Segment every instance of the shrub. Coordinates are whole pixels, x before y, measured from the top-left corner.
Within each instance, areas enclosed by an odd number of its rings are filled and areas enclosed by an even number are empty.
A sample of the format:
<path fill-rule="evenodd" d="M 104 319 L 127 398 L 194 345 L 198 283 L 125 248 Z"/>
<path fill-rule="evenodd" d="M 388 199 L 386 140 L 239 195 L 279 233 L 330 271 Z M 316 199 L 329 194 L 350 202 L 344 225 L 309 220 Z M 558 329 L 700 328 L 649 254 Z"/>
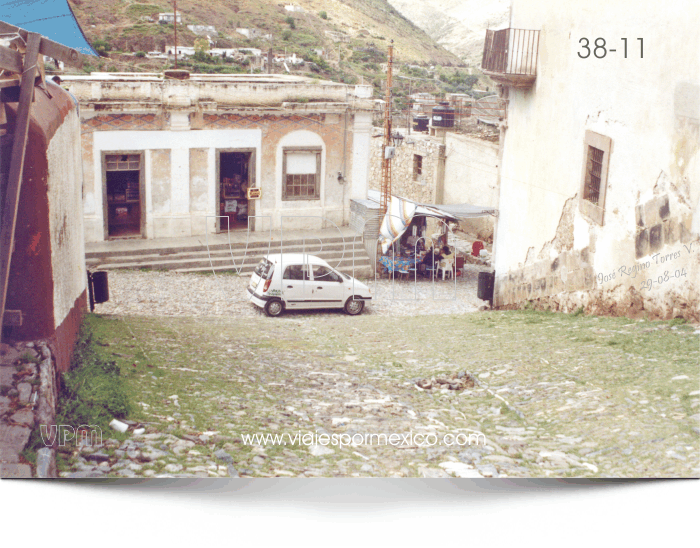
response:
<path fill-rule="evenodd" d="M 322 19 L 327 20 L 328 18 L 327 12 L 326 11 L 323 11 L 319 12 L 319 15 Z"/>
<path fill-rule="evenodd" d="M 108 52 L 112 49 L 110 44 L 106 41 L 101 39 L 97 39 L 91 44 L 97 53 L 101 56 L 107 56 Z"/>
<path fill-rule="evenodd" d="M 135 53 L 135 57 L 140 58 L 145 58 L 147 53 L 141 50 Z"/>
<path fill-rule="evenodd" d="M 290 16 L 285 17 L 285 21 L 289 26 L 291 29 L 295 29 L 296 28 L 294 19 Z"/>

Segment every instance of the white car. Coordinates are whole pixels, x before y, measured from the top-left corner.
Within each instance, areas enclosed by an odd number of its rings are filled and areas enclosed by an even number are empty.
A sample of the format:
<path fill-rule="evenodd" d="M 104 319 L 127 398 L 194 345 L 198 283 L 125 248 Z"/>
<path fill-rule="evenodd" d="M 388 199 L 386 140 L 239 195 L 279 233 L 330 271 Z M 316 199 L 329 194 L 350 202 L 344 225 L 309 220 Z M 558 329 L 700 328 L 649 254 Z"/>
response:
<path fill-rule="evenodd" d="M 333 268 L 324 260 L 312 255 L 296 253 L 271 254 L 262 259 L 257 266 L 247 289 L 250 302 L 263 309 L 268 316 L 278 316 L 286 309 L 343 308 L 349 315 L 358 315 L 363 311 L 365 302 L 372 300 L 370 287 L 354 278 L 339 272 Z"/>

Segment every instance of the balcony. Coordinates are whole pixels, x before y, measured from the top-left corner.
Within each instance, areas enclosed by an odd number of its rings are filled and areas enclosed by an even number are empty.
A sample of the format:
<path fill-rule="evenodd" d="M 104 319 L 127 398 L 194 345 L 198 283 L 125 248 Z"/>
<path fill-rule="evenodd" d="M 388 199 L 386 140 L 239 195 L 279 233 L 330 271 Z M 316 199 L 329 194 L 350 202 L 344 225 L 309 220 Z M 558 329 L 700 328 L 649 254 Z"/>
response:
<path fill-rule="evenodd" d="M 499 31 L 486 30 L 486 34 L 482 62 L 482 71 L 494 80 L 504 85 L 519 88 L 526 88 L 531 86 L 536 78 L 537 60 L 540 31 L 508 28 Z"/>

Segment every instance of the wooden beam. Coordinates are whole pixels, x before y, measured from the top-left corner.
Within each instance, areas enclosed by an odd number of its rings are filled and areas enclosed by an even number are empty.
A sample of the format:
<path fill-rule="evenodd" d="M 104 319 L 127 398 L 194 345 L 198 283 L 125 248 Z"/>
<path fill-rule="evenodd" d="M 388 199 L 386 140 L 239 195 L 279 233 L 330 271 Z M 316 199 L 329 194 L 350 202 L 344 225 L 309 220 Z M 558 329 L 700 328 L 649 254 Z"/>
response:
<path fill-rule="evenodd" d="M 68 47 L 44 37 L 41 37 L 39 49 L 39 53 L 61 61 L 73 67 L 81 68 L 85 57 L 76 50 Z M 5 34 L 18 33 L 27 43 L 30 33 L 28 31 L 2 21 L 0 21 L 0 33 Z"/>
<path fill-rule="evenodd" d="M 0 45 L 0 70 L 3 70 L 15 73 L 22 73 L 22 55 L 17 51 Z"/>
<path fill-rule="evenodd" d="M 15 103 L 19 102 L 19 98 L 21 93 L 21 85 L 16 85 L 12 87 L 0 87 L 0 103 Z M 33 93 L 32 98 L 32 102 L 34 102 L 35 98 Z"/>
<path fill-rule="evenodd" d="M 7 78 L 9 79 L 4 79 L 0 80 L 0 89 L 19 86 L 20 81 L 17 79 L 11 78 Z"/>
<path fill-rule="evenodd" d="M 15 123 L 13 144 L 10 160 L 10 165 L 2 214 L 2 226 L 0 232 L 0 318 L 4 315 L 9 278 L 11 257 L 14 246 L 14 236 L 16 225 L 19 199 L 22 179 L 33 93 L 40 45 L 42 38 L 40 34 L 34 33 L 28 33 L 27 40 L 27 49 L 25 54 L 21 82 L 21 88 Z"/>
<path fill-rule="evenodd" d="M 23 318 L 21 310 L 5 310 L 3 318 L 2 326 L 21 326 L 22 324 Z"/>

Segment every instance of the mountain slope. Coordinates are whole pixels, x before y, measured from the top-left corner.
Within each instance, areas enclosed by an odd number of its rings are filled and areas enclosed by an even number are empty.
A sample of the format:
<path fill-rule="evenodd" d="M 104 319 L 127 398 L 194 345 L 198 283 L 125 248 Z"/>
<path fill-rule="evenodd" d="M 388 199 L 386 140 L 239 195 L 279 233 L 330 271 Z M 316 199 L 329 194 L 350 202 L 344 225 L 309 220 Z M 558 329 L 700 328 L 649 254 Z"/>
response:
<path fill-rule="evenodd" d="M 178 13 L 182 14 L 182 27 L 177 27 L 180 45 L 193 45 L 196 36 L 186 29 L 187 25 L 214 25 L 218 33 L 216 47 L 243 47 L 248 46 L 303 55 L 311 48 L 327 48 L 329 60 L 341 64 L 352 55 L 352 50 L 373 49 L 386 52 L 390 40 L 394 39 L 396 60 L 400 62 L 449 65 L 459 63 L 459 59 L 438 45 L 424 32 L 402 15 L 385 0 L 297 0 L 293 3 L 304 11 L 285 11 L 285 3 L 278 0 L 210 0 L 205 3 L 189 0 L 179 0 Z M 172 2 L 165 0 L 70 0 L 70 4 L 85 33 L 92 42 L 101 41 L 107 43 L 107 49 L 131 52 L 157 50 L 164 51 L 164 45 L 173 43 L 173 26 L 146 21 L 149 17 L 156 20 L 158 12 L 172 12 Z M 272 36 L 271 40 L 256 39 L 251 41 L 236 32 L 236 28 L 254 28 Z M 347 42 L 334 40 L 327 32 L 346 38 Z"/>
<path fill-rule="evenodd" d="M 478 62 L 481 56 L 486 28 L 501 28 L 509 22 L 510 0 L 389 0 L 389 3 L 421 28 L 439 44 L 460 57 L 471 62 Z"/>

